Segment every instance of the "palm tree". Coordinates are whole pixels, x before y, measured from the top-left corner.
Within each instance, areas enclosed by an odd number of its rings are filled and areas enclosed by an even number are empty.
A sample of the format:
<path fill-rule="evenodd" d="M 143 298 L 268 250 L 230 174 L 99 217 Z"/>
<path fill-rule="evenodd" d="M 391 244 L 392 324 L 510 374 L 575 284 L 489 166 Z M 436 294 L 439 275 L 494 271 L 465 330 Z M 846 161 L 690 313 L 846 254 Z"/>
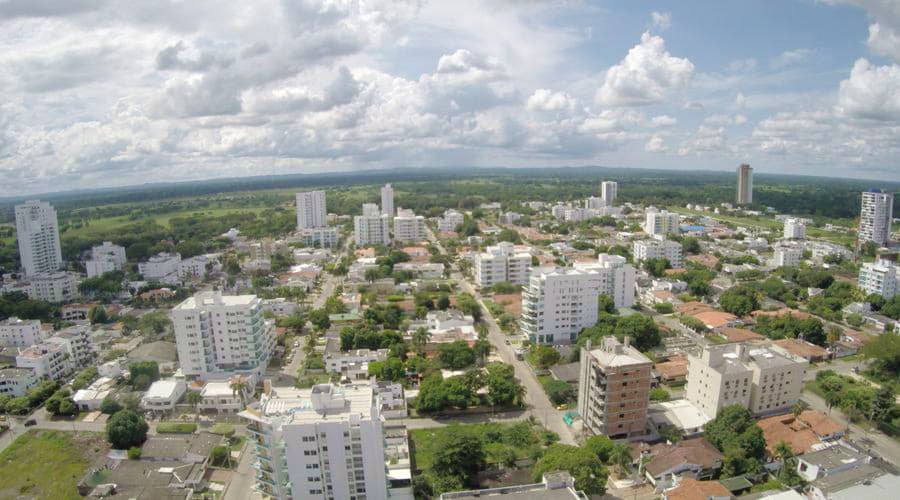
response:
<path fill-rule="evenodd" d="M 202 401 L 202 397 L 200 393 L 195 391 L 189 391 L 186 396 L 186 400 L 194 409 L 195 417 L 197 414 L 197 409 L 198 403 Z"/>
<path fill-rule="evenodd" d="M 246 380 L 242 377 L 236 377 L 232 379 L 229 385 L 233 392 L 233 396 L 239 398 L 242 405 L 243 405 L 245 391 L 247 390 L 248 384 Z"/>
<path fill-rule="evenodd" d="M 630 448 L 627 445 L 619 444 L 612 449 L 609 456 L 609 460 L 610 464 L 615 465 L 619 468 L 620 473 L 622 477 L 625 477 L 630 471 L 633 461 Z"/>
<path fill-rule="evenodd" d="M 809 409 L 809 404 L 802 400 L 798 400 L 792 407 L 792 412 L 795 416 L 799 416 L 801 414 L 805 411 Z"/>
<path fill-rule="evenodd" d="M 794 456 L 794 453 L 789 443 L 783 440 L 781 440 L 775 445 L 774 452 L 775 457 L 781 461 L 782 461 L 782 468 L 787 465 L 788 460 Z"/>
<path fill-rule="evenodd" d="M 421 327 L 414 331 L 412 338 L 412 342 L 416 353 L 421 355 L 425 345 L 427 344 L 431 337 L 431 333 L 425 327 Z"/>

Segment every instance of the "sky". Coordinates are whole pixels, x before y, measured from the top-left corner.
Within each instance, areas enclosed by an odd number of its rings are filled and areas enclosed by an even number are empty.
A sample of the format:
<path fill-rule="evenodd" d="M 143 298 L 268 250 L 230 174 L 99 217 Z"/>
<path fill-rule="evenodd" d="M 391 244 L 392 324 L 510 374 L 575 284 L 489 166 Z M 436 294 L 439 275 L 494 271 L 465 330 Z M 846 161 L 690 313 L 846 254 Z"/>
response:
<path fill-rule="evenodd" d="M 747 161 L 759 172 L 814 175 L 899 181 L 900 173 L 900 0 L 543 1 L 539 0 L 259 0 L 239 2 L 211 0 L 0 0 L 0 196 L 221 177 L 405 167 L 488 166 L 526 167 L 599 165 L 644 168 L 730 170 Z"/>

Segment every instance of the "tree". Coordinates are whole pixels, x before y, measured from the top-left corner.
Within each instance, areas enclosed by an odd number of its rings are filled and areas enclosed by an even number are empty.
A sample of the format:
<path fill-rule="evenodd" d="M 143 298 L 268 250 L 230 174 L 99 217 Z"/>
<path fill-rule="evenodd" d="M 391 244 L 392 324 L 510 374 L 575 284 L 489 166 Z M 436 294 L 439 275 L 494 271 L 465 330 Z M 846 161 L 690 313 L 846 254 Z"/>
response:
<path fill-rule="evenodd" d="M 665 275 L 666 269 L 671 267 L 668 259 L 662 258 L 650 258 L 648 259 L 644 259 L 642 263 L 643 268 L 653 277 L 661 277 Z"/>
<path fill-rule="evenodd" d="M 210 452 L 210 461 L 212 465 L 220 467 L 230 467 L 230 449 L 226 446 L 215 446 Z"/>
<path fill-rule="evenodd" d="M 194 391 L 188 391 L 186 395 L 186 402 L 191 405 L 194 409 L 196 411 L 199 404 L 202 400 L 202 396 L 200 392 Z"/>
<path fill-rule="evenodd" d="M 662 402 L 669 401 L 670 397 L 671 397 L 668 391 L 660 387 L 650 389 L 649 398 L 651 401 L 655 401 Z"/>
<path fill-rule="evenodd" d="M 129 410 L 121 410 L 110 417 L 107 423 L 106 428 L 107 439 L 114 449 L 127 449 L 135 446 L 139 446 L 145 441 L 149 427 L 142 417 Z"/>
<path fill-rule="evenodd" d="M 415 352 L 420 355 L 424 352 L 424 348 L 430 339 L 431 335 L 430 331 L 423 327 L 420 327 L 413 332 L 411 339 Z"/>
<path fill-rule="evenodd" d="M 317 309 L 310 312 L 309 317 L 309 321 L 314 327 L 320 331 L 324 331 L 328 329 L 331 325 L 329 315 L 325 310 L 321 309 Z"/>
<path fill-rule="evenodd" d="M 140 390 L 145 390 L 153 382 L 159 380 L 160 376 L 159 365 L 154 361 L 141 361 L 129 364 L 130 381 L 131 385 Z"/>
<path fill-rule="evenodd" d="M 543 383 L 544 390 L 551 401 L 557 405 L 565 403 L 574 399 L 575 395 L 575 391 L 571 385 L 567 382 L 555 379 L 550 379 Z"/>
<path fill-rule="evenodd" d="M 660 435 L 669 442 L 676 443 L 680 441 L 684 438 L 684 433 L 683 429 L 673 425 L 663 427 L 660 431 Z"/>
<path fill-rule="evenodd" d="M 560 444 L 553 444 L 546 449 L 543 455 L 535 464 L 532 469 L 532 473 L 534 481 L 540 481 L 545 473 L 557 471 L 567 471 L 574 479 L 579 489 L 590 495 L 604 495 L 608 472 L 596 454 L 586 448 L 582 448 Z"/>
<path fill-rule="evenodd" d="M 733 287 L 725 291 L 719 298 L 719 303 L 723 310 L 738 316 L 745 316 L 759 307 L 759 303 L 755 291 L 751 288 L 742 285 Z"/>
<path fill-rule="evenodd" d="M 891 415 L 896 403 L 894 391 L 890 385 L 882 385 L 877 391 L 872 406 L 872 420 L 876 421 L 886 421 Z"/>
<path fill-rule="evenodd" d="M 616 310 L 614 298 L 607 294 L 600 294 L 598 297 L 598 312 L 604 312 L 610 314 L 616 314 Z"/>
<path fill-rule="evenodd" d="M 460 409 L 464 409 L 468 407 L 469 402 L 472 398 L 474 393 L 464 376 L 452 376 L 443 381 L 443 389 L 446 399 L 446 404 Z"/>
<path fill-rule="evenodd" d="M 624 477 L 629 473 L 633 462 L 630 449 L 626 444 L 616 444 L 610 452 L 609 463 L 618 467 L 621 476 Z"/>
<path fill-rule="evenodd" d="M 100 324 L 107 323 L 109 320 L 105 307 L 101 305 L 95 305 L 89 310 L 88 314 L 88 318 L 91 324 Z"/>
<path fill-rule="evenodd" d="M 894 377 L 900 375 L 900 333 L 896 332 L 883 332 L 863 347 L 862 353 L 866 358 L 871 359 L 878 369 L 884 370 Z"/>
<path fill-rule="evenodd" d="M 561 355 L 559 351 L 551 346 L 547 345 L 539 345 L 532 350 L 531 357 L 532 361 L 541 369 L 546 369 L 559 362 Z"/>
<path fill-rule="evenodd" d="M 138 327 L 142 334 L 152 338 L 158 337 L 166 333 L 173 324 L 166 313 L 162 311 L 155 311 L 142 315 L 138 321 Z"/>
<path fill-rule="evenodd" d="M 685 237 L 682 241 L 682 250 L 685 255 L 690 254 L 699 254 L 701 251 L 701 247 L 698 240 L 692 237 Z"/>
<path fill-rule="evenodd" d="M 761 429 L 755 422 L 748 409 L 738 405 L 732 405 L 722 408 L 717 417 L 706 424 L 704 434 L 708 441 L 725 454 L 726 463 L 730 463 L 729 468 L 729 477 L 758 469 L 765 454 L 765 440 Z M 723 464 L 723 476 L 725 468 Z"/>
<path fill-rule="evenodd" d="M 615 447 L 615 443 L 606 436 L 604 435 L 594 435 L 587 439 L 585 446 L 588 450 L 595 454 L 601 462 L 608 463 L 610 455 Z"/>
<path fill-rule="evenodd" d="M 238 398 L 243 403 L 244 398 L 247 390 L 249 386 L 248 382 L 242 377 L 236 377 L 229 383 L 229 387 L 232 391 L 234 397 Z"/>
<path fill-rule="evenodd" d="M 442 365 L 447 368 L 456 370 L 466 368 L 474 365 L 476 360 L 476 353 L 469 347 L 467 342 L 463 340 L 458 340 L 451 343 L 440 344 L 438 358 Z"/>
<path fill-rule="evenodd" d="M 632 345 L 641 351 L 646 351 L 658 346 L 661 342 L 661 334 L 658 327 L 652 318 L 639 314 L 633 314 L 618 319 L 614 330 L 616 337 L 621 340 L 626 336 L 630 337 Z"/>
<path fill-rule="evenodd" d="M 436 305 L 439 310 L 447 310 L 450 306 L 450 300 L 448 296 L 446 295 L 441 295 L 438 299 Z"/>
<path fill-rule="evenodd" d="M 488 391 L 487 398 L 490 404 L 494 406 L 520 406 L 524 399 L 525 389 L 515 377 L 512 365 L 496 362 L 487 365 L 484 377 L 484 382 Z"/>
<path fill-rule="evenodd" d="M 434 373 L 424 379 L 420 385 L 419 392 L 416 398 L 415 404 L 416 408 L 419 412 L 428 413 L 443 410 L 447 405 L 447 393 L 440 373 Z"/>
<path fill-rule="evenodd" d="M 458 479 L 464 484 L 473 484 L 473 476 L 485 466 L 486 455 L 483 441 L 465 430 L 462 426 L 452 425 L 446 432 L 442 432 L 438 436 L 432 463 L 431 472 L 436 476 L 454 477 Z"/>
<path fill-rule="evenodd" d="M 798 400 L 792 407 L 792 413 L 796 416 L 798 416 L 808 409 L 809 409 L 809 404 L 802 400 Z"/>
<path fill-rule="evenodd" d="M 470 294 L 464 293 L 457 296 L 457 308 L 465 314 L 473 317 L 476 322 L 480 321 L 482 314 L 482 310 L 480 304 Z"/>
<path fill-rule="evenodd" d="M 141 458 L 142 454 L 142 448 L 138 447 L 135 446 L 128 449 L 127 455 L 129 460 L 138 460 Z"/>
<path fill-rule="evenodd" d="M 790 444 L 783 440 L 781 440 L 776 443 L 774 450 L 774 454 L 775 458 L 782 462 L 782 469 L 787 464 L 787 460 L 793 457 L 794 453 Z"/>

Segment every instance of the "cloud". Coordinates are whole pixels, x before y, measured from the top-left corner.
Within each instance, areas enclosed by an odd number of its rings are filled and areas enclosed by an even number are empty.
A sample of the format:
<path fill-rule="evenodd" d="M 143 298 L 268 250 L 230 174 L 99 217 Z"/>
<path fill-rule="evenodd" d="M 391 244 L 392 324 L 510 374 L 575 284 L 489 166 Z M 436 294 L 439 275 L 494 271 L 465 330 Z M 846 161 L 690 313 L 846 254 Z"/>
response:
<path fill-rule="evenodd" d="M 784 52 L 770 61 L 770 66 L 775 69 L 779 69 L 804 62 L 816 52 L 814 50 L 805 48 L 799 48 Z"/>
<path fill-rule="evenodd" d="M 570 110 L 574 108 L 574 101 L 569 95 L 563 92 L 556 92 L 546 89 L 538 89 L 527 99 L 526 108 L 530 111 L 548 111 L 555 112 L 559 111 Z"/>
<path fill-rule="evenodd" d="M 609 106 L 638 106 L 647 105 L 663 101 L 671 89 L 685 87 L 693 76 L 694 66 L 688 59 L 673 57 L 665 49 L 664 40 L 660 37 L 644 33 L 639 44 L 632 48 L 621 62 L 607 70 L 603 84 L 597 92 L 595 99 L 598 104 Z"/>
<path fill-rule="evenodd" d="M 650 126 L 656 128 L 667 127 L 671 127 L 677 124 L 677 119 L 673 117 L 666 115 L 660 115 L 652 118 Z"/>
<path fill-rule="evenodd" d="M 645 151 L 653 153 L 663 153 L 668 151 L 663 138 L 659 135 L 653 135 L 647 142 L 644 147 Z"/>
<path fill-rule="evenodd" d="M 667 30 L 671 25 L 671 13 L 667 12 L 662 12 L 653 11 L 651 14 L 651 20 L 652 26 L 660 30 Z"/>
<path fill-rule="evenodd" d="M 181 40 L 175 44 L 167 47 L 160 51 L 156 57 L 156 68 L 160 70 L 178 70 L 200 72 L 206 71 L 214 67 L 226 68 L 234 64 L 234 57 L 229 54 L 211 50 L 205 50 L 189 46 Z"/>
<path fill-rule="evenodd" d="M 876 54 L 892 58 L 895 62 L 900 62 L 900 35 L 892 28 L 885 26 L 884 27 L 879 23 L 874 23 L 869 26 L 869 36 L 867 42 L 869 46 Z"/>
<path fill-rule="evenodd" d="M 870 49 L 876 54 L 891 58 L 896 62 L 900 64 L 900 3 L 894 0 L 823 0 L 827 3 L 853 5 L 865 9 L 873 23 L 869 26 L 869 34 L 867 42 Z"/>
<path fill-rule="evenodd" d="M 873 65 L 867 59 L 861 58 L 856 61 L 851 71 L 849 78 L 840 82 L 840 87 L 837 108 L 840 114 L 854 118 L 867 119 L 883 121 L 900 121 L 900 66 L 894 64 L 882 66 Z"/>

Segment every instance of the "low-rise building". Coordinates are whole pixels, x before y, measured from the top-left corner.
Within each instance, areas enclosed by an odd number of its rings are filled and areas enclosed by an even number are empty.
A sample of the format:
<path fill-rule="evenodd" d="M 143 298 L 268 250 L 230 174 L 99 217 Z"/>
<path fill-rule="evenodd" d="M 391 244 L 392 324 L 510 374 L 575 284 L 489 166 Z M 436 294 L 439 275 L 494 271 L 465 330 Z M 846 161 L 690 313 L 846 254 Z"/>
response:
<path fill-rule="evenodd" d="M 37 378 L 42 378 L 46 377 L 55 380 L 60 380 L 66 377 L 72 372 L 72 368 L 69 357 L 65 347 L 56 343 L 44 342 L 20 350 L 16 358 L 16 366 L 20 368 L 25 368 L 32 369 Z"/>
<path fill-rule="evenodd" d="M 803 249 L 798 247 L 784 246 L 776 246 L 772 262 L 773 267 L 798 267 L 802 259 Z"/>
<path fill-rule="evenodd" d="M 341 352 L 325 353 L 324 360 L 326 371 L 330 373 L 341 373 L 346 370 L 349 366 L 360 363 L 366 363 L 378 361 L 385 361 L 389 353 L 389 349 L 370 350 L 372 349 L 359 349 L 346 352 Z"/>
<path fill-rule="evenodd" d="M 112 390 L 115 385 L 115 380 L 105 377 L 100 377 L 86 388 L 76 391 L 72 398 L 73 401 L 80 411 L 94 411 L 99 410 L 102 404 L 103 400 L 112 394 Z"/>
<path fill-rule="evenodd" d="M 340 240 L 337 227 L 319 227 L 317 228 L 306 228 L 298 230 L 298 235 L 305 244 L 317 248 L 331 248 L 336 246 Z"/>
<path fill-rule="evenodd" d="M 147 262 L 138 263 L 138 271 L 147 281 L 160 281 L 170 276 L 178 276 L 180 269 L 180 264 L 182 259 L 180 253 L 161 253 L 149 258 Z"/>
<path fill-rule="evenodd" d="M 73 273 L 62 271 L 57 272 L 39 273 L 29 277 L 29 281 L 28 294 L 29 298 L 42 300 L 52 303 L 61 303 L 73 300 L 79 296 L 77 275 Z"/>
<path fill-rule="evenodd" d="M 682 255 L 682 247 L 680 243 L 668 240 L 650 239 L 646 240 L 637 240 L 633 242 L 633 256 L 636 264 L 648 259 L 667 259 L 672 268 L 680 268 L 683 266 Z"/>
<path fill-rule="evenodd" d="M 27 347 L 41 342 L 46 339 L 46 334 L 39 320 L 23 320 L 16 317 L 11 317 L 4 320 L 0 321 L 0 345 L 7 347 Z"/>
<path fill-rule="evenodd" d="M 645 476 L 649 482 L 659 489 L 664 489 L 672 485 L 671 477 L 690 472 L 695 479 L 712 479 L 721 468 L 723 457 L 722 453 L 702 437 L 682 440 L 676 444 L 662 443 L 651 446 L 648 453 L 650 460 L 644 467 Z"/>
<path fill-rule="evenodd" d="M 184 379 L 178 378 L 171 378 L 158 380 L 152 383 L 141 399 L 141 408 L 150 411 L 161 412 L 174 410 L 176 404 L 185 393 L 187 388 Z"/>
<path fill-rule="evenodd" d="M 11 396 L 12 398 L 25 396 L 28 390 L 35 386 L 39 383 L 39 379 L 36 375 L 36 370 L 29 368 L 0 368 L 0 395 Z"/>
<path fill-rule="evenodd" d="M 394 264 L 393 271 L 406 271 L 412 273 L 416 278 L 433 279 L 438 279 L 444 277 L 444 265 L 441 263 L 429 263 L 407 262 Z"/>
<path fill-rule="evenodd" d="M 501 500 L 507 499 L 512 500 L 523 500 L 527 499 L 542 500 L 583 500 L 588 497 L 582 492 L 576 489 L 575 481 L 568 472 L 559 472 L 544 474 L 540 483 L 500 487 L 475 490 L 448 492 L 440 495 L 439 500 L 462 500 L 486 498 Z"/>
<path fill-rule="evenodd" d="M 464 223 L 464 215 L 456 210 L 449 209 L 444 212 L 443 217 L 438 222 L 438 231 L 445 232 L 455 231 L 456 227 Z"/>
<path fill-rule="evenodd" d="M 202 411 L 214 411 L 218 413 L 236 413 L 242 410 L 246 401 L 252 396 L 254 385 L 250 378 L 237 375 L 226 380 L 210 381 L 206 383 L 200 391 L 201 399 L 197 408 Z"/>

